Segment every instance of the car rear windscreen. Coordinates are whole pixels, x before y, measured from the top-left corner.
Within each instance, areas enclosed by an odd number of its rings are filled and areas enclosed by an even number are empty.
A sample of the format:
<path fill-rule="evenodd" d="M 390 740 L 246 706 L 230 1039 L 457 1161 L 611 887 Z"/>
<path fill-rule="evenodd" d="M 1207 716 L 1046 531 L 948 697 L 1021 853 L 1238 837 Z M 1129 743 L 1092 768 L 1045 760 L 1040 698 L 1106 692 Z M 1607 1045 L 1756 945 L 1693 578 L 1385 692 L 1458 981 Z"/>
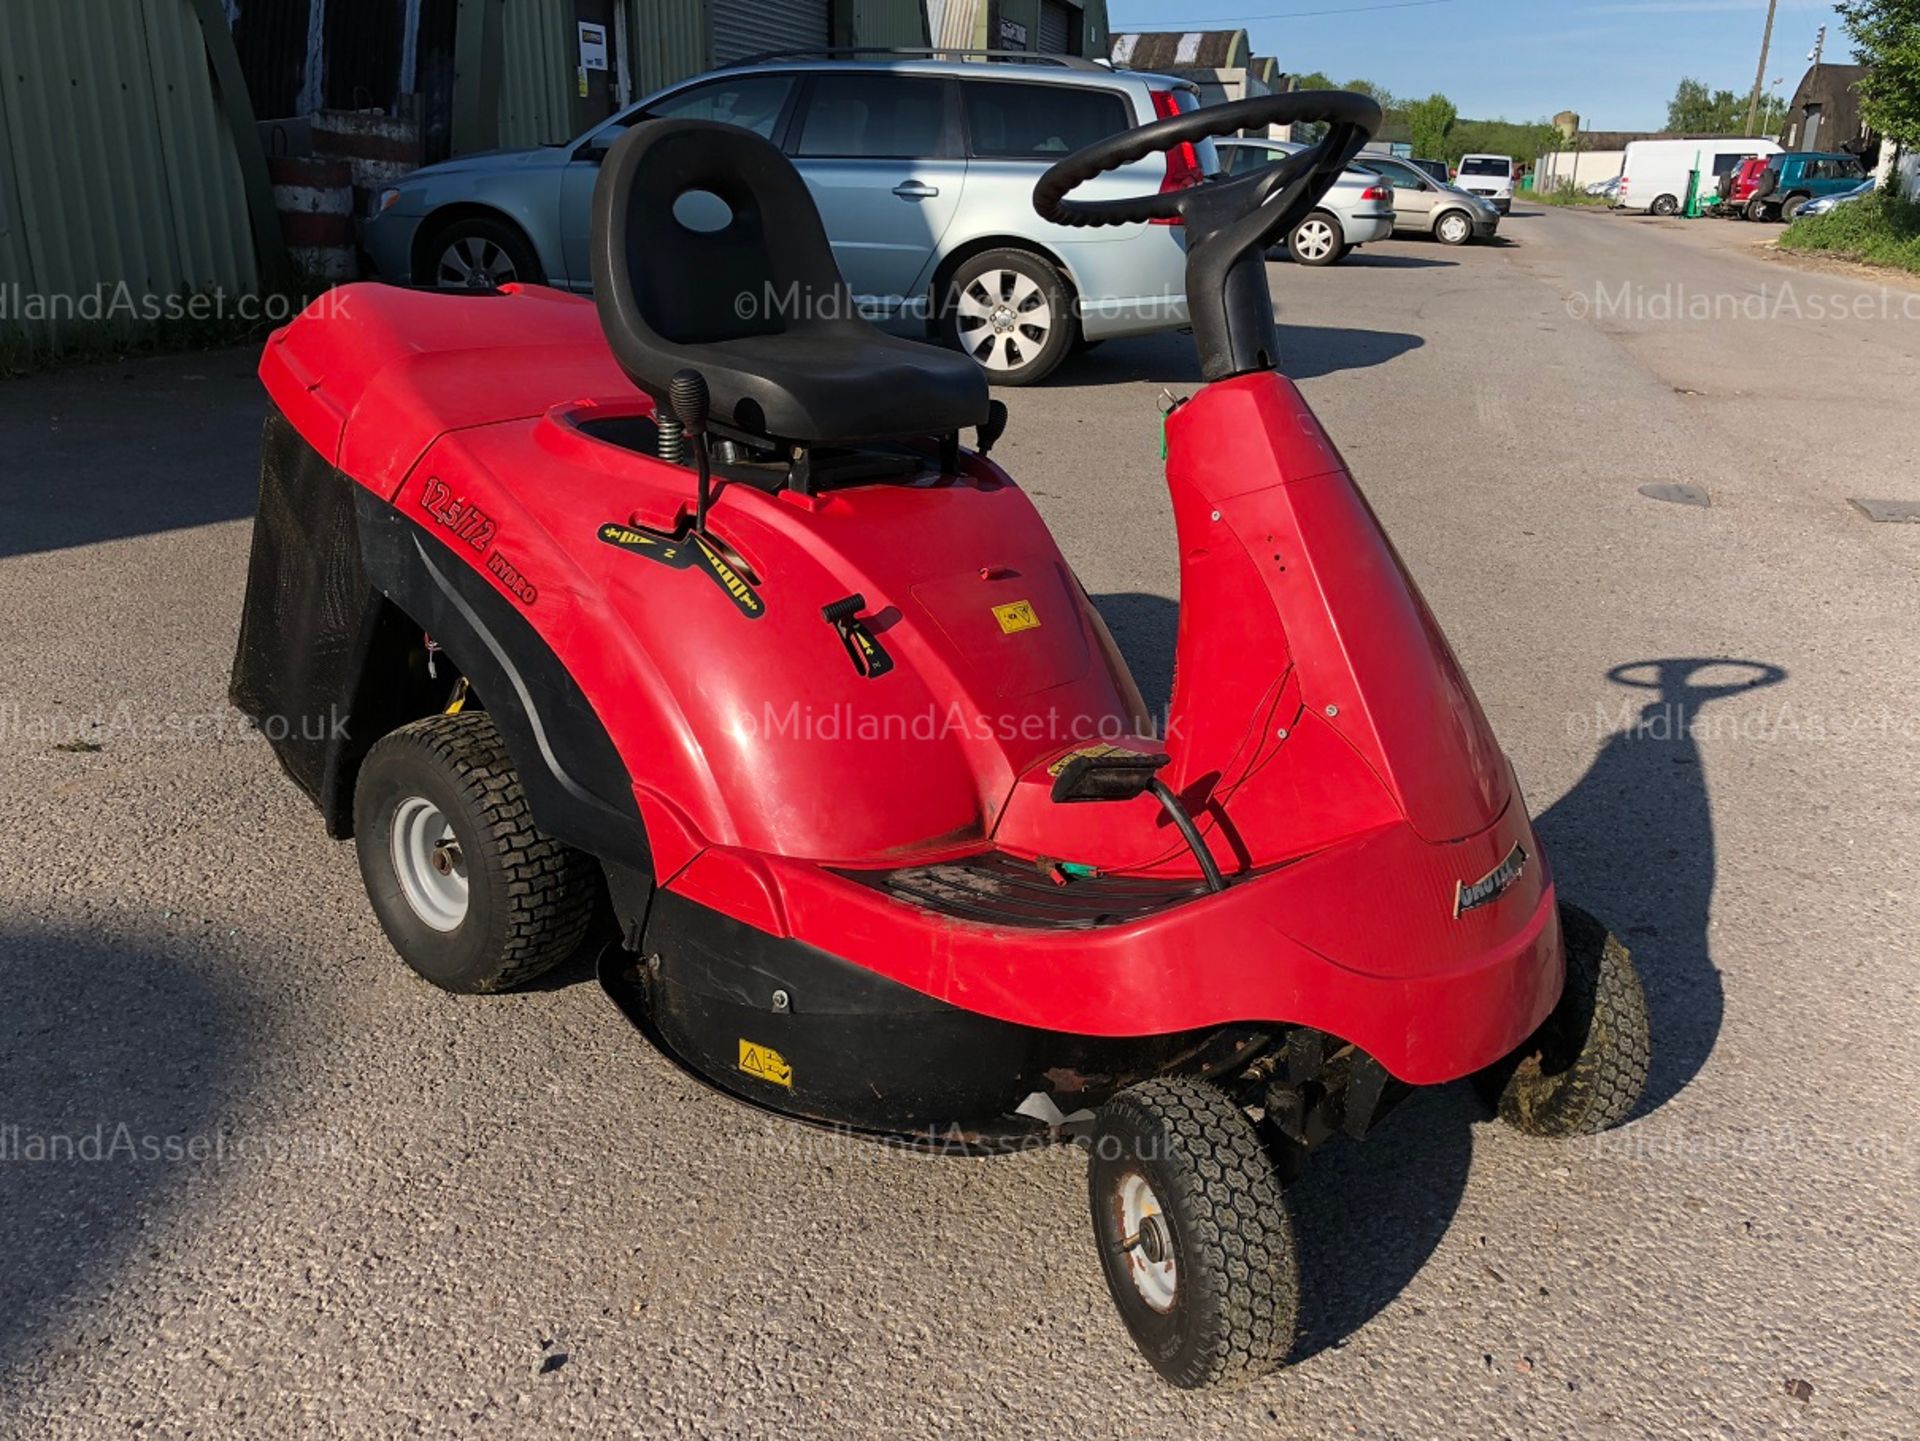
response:
<path fill-rule="evenodd" d="M 1511 162 L 1501 158 L 1472 158 L 1463 160 L 1460 171 L 1461 175 L 1497 177 L 1505 178 L 1511 174 Z"/>
<path fill-rule="evenodd" d="M 962 86 L 973 155 L 980 158 L 1052 161 L 1132 127 L 1132 119 L 1127 101 L 1117 93 L 1077 86 L 1004 82 L 969 81 Z"/>

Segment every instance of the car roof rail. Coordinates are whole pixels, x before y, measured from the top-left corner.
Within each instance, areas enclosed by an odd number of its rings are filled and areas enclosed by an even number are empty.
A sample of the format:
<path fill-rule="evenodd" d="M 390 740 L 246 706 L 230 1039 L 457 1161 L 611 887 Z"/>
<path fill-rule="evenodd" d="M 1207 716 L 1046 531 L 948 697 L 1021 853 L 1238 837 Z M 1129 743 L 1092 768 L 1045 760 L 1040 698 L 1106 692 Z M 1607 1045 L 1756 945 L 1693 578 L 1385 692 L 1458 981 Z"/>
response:
<path fill-rule="evenodd" d="M 880 58 L 1011 61 L 1084 71 L 1110 72 L 1112 67 L 1081 56 L 1046 54 L 1021 50 L 945 47 L 909 47 L 853 46 L 849 47 L 813 47 L 765 52 L 732 63 L 731 68 L 785 61 L 815 59 Z"/>

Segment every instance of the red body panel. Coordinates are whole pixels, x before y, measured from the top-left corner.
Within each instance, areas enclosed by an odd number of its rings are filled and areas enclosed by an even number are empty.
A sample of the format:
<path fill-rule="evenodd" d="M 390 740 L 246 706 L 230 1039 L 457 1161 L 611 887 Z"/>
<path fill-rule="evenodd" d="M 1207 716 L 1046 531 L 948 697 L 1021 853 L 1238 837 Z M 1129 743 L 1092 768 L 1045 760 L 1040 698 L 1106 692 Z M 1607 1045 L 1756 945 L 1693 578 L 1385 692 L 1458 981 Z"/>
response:
<path fill-rule="evenodd" d="M 810 499 L 729 483 L 718 492 L 709 528 L 754 586 L 755 615 L 702 571 L 666 565 L 600 538 L 605 525 L 672 534 L 693 509 L 692 475 L 587 433 L 593 420 L 649 411 L 612 362 L 589 305 L 540 291 L 470 299 L 354 286 L 275 337 L 261 371 L 276 402 L 315 447 L 485 573 L 564 663 L 633 774 L 660 884 L 763 929 L 805 941 L 945 1001 L 1011 1022 L 1090 1035 L 1153 1035 L 1248 1019 L 1313 1025 L 1360 1044 L 1404 1080 L 1441 1081 L 1510 1051 L 1548 1011 L 1562 984 L 1552 883 L 1503 758 L 1452 655 L 1333 447 L 1289 381 L 1265 374 L 1209 386 L 1171 417 L 1169 474 L 1183 570 L 1177 684 L 1167 738 L 1140 737 L 1137 696 L 1034 506 L 998 467 L 968 456 L 960 475 L 835 489 Z M 1122 871 L 1193 877 L 1200 869 L 1154 802 L 1053 805 L 1048 766 L 1094 741 L 1158 747 L 1233 888 L 1124 926 L 1056 933 L 960 922 L 897 901 L 828 869 L 894 868 L 995 848 Z M 876 679 L 859 674 L 820 608 L 853 593 L 895 668 Z M 1520 847 L 1534 859 L 1497 901 L 1456 917 L 1455 898 Z"/>

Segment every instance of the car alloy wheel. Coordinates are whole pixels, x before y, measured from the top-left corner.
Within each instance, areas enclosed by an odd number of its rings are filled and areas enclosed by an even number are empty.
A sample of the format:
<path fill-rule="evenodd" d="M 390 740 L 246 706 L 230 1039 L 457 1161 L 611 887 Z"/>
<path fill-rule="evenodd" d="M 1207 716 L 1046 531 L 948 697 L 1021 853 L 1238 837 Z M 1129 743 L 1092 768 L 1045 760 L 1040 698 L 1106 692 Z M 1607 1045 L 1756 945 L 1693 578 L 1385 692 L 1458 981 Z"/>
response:
<path fill-rule="evenodd" d="M 445 248 L 436 267 L 436 284 L 442 288 L 482 290 L 497 289 L 519 279 L 516 265 L 505 249 L 487 237 L 469 234 L 456 239 Z"/>
<path fill-rule="evenodd" d="M 1455 212 L 1442 218 L 1439 227 L 1439 235 L 1443 242 L 1452 245 L 1463 244 L 1471 235 L 1471 223 L 1465 215 Z"/>
<path fill-rule="evenodd" d="M 1046 292 L 1033 277 L 1012 269 L 994 269 L 978 275 L 958 294 L 956 316 L 961 346 L 989 372 L 1008 372 L 1026 365 L 1045 348 L 1057 322 Z"/>
<path fill-rule="evenodd" d="M 1311 265 L 1326 263 L 1340 243 L 1331 223 L 1317 214 L 1301 222 L 1291 237 L 1293 254 L 1300 262 Z"/>

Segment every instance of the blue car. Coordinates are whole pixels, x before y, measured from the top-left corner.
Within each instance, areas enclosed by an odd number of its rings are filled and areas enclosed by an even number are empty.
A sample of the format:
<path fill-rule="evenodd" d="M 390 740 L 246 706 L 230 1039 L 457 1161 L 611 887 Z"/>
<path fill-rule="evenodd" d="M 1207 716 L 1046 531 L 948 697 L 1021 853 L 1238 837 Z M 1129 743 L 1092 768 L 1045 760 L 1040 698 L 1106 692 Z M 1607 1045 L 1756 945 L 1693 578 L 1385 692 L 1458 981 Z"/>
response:
<path fill-rule="evenodd" d="M 1108 338 L 1178 328 L 1187 324 L 1184 232 L 1165 223 L 1073 230 L 1040 220 L 1031 203 L 1034 184 L 1048 165 L 1097 139 L 1198 107 L 1198 91 L 1186 81 L 1052 57 L 1019 65 L 960 60 L 782 61 L 716 71 L 662 92 L 562 146 L 469 156 L 421 169 L 382 194 L 376 214 L 361 224 L 362 248 L 379 278 L 405 284 L 486 289 L 517 281 L 588 290 L 591 199 L 603 157 L 640 114 L 736 123 L 774 141 L 791 157 L 812 191 L 848 286 L 868 318 L 898 332 L 943 340 L 969 353 L 998 385 L 1042 380 L 1076 349 Z M 1219 171 L 1218 154 L 1208 142 L 1121 168 L 1087 186 L 1089 197 L 1137 195 L 1200 182 Z"/>

